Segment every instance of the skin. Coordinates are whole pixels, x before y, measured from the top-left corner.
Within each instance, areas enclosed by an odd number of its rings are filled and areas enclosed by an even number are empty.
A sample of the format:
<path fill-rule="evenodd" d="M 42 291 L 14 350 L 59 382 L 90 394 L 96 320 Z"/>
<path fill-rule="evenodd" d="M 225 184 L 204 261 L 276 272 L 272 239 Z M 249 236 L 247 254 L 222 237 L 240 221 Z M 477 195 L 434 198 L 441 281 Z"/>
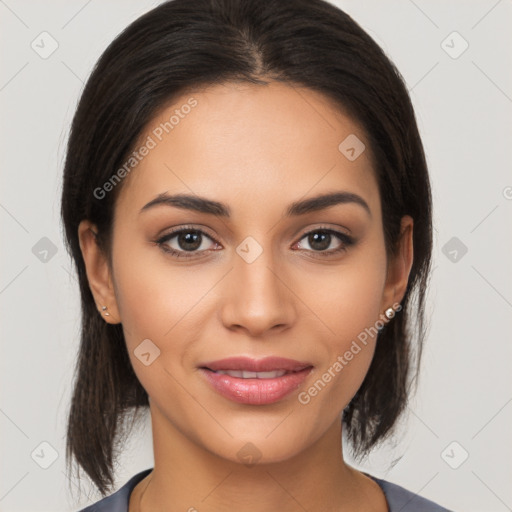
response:
<path fill-rule="evenodd" d="M 344 462 L 341 443 L 341 413 L 364 380 L 377 342 L 375 336 L 306 406 L 298 402 L 297 393 L 308 389 L 341 356 L 364 329 L 374 325 L 388 307 L 400 302 L 405 292 L 413 258 L 412 236 L 413 219 L 404 216 L 398 255 L 388 261 L 385 250 L 380 199 L 366 136 L 361 127 L 318 92 L 272 81 L 268 86 L 230 83 L 211 87 L 183 96 L 156 116 L 140 141 L 192 96 L 199 102 L 126 178 L 115 208 L 112 269 L 91 235 L 97 228 L 86 219 L 80 224 L 79 235 L 89 283 L 100 312 L 102 305 L 108 305 L 107 323 L 122 322 L 128 351 L 136 374 L 149 396 L 155 458 L 154 471 L 136 486 L 130 500 L 130 512 L 137 511 L 142 491 L 141 510 L 220 512 L 236 509 L 246 512 L 290 511 L 387 511 L 387 504 L 378 484 Z M 275 404 L 240 405 L 217 394 L 196 368 L 202 362 L 236 355 L 253 357 L 280 356 L 308 362 L 315 366 L 300 389 Z M 162 205 L 139 214 L 141 207 L 166 190 L 170 193 L 192 193 L 227 204 L 232 211 L 229 219 Z M 284 218 L 286 207 L 294 201 L 341 189 L 360 195 L 369 205 L 371 216 L 356 203 L 344 203 L 296 217 Z M 205 230 L 200 248 L 189 259 L 172 257 L 152 242 L 172 229 L 186 225 Z M 322 257 L 322 250 L 306 234 L 324 227 L 351 234 L 357 242 L 340 253 Z M 350 162 L 337 147 L 351 133 L 367 144 L 365 152 Z M 264 252 L 249 265 L 235 250 L 248 235 L 256 239 Z M 148 367 L 133 354 L 138 345 L 148 337 L 162 351 Z M 250 441 L 262 457 L 251 468 L 242 463 L 236 453 Z M 333 236 L 327 250 L 338 248 L 343 243 Z M 166 244 L 185 252 L 176 237 Z"/>

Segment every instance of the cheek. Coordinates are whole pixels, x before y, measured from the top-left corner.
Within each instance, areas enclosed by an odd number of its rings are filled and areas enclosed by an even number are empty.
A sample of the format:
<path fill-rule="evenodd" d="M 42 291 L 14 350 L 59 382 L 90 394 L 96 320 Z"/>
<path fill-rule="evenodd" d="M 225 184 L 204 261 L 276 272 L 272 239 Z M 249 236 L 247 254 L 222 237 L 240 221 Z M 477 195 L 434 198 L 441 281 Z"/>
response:
<path fill-rule="evenodd" d="M 114 250 L 114 276 L 116 295 L 116 300 L 128 349 L 133 361 L 133 352 L 143 340 L 149 339 L 162 351 L 162 341 L 167 337 L 171 336 L 173 327 L 184 314 L 190 302 L 185 284 L 178 274 L 174 275 L 164 271 L 161 264 L 156 264 L 151 259 L 152 253 L 158 250 L 157 248 L 127 247 L 120 235 Z M 134 361 L 135 368 L 139 365 Z"/>
<path fill-rule="evenodd" d="M 345 264 L 320 277 L 317 275 L 302 281 L 303 285 L 301 292 L 312 306 L 313 311 L 329 329 L 328 332 L 333 335 L 333 343 L 337 349 L 341 350 L 366 329 L 372 327 L 379 318 L 386 275 L 386 262 L 384 253 L 377 250 L 370 251 L 366 250 L 361 250 L 347 258 Z"/>
<path fill-rule="evenodd" d="M 343 334 L 343 339 L 351 338 L 352 339 L 356 337 L 367 328 L 373 326 L 379 317 L 385 278 L 384 271 L 374 262 L 362 268 L 355 268 L 351 270 L 350 274 L 345 281 L 346 286 L 339 309 L 336 326 L 337 331 Z"/>
<path fill-rule="evenodd" d="M 141 265 L 137 272 L 130 272 L 119 264 L 117 273 L 119 278 L 118 295 L 118 305 L 123 325 L 123 330 L 127 348 L 133 369 L 139 381 L 150 397 L 161 396 L 164 389 L 177 389 L 172 376 L 180 374 L 175 369 L 180 369 L 183 363 L 182 359 L 187 352 L 187 344 L 195 335 L 193 326 L 184 337 L 181 330 L 187 323 L 187 315 L 197 301 L 196 296 L 199 290 L 188 293 L 185 280 L 181 283 L 175 278 L 171 279 L 155 267 Z M 172 290 L 181 290 L 179 293 Z"/>
<path fill-rule="evenodd" d="M 156 338 L 161 339 L 172 331 L 174 325 L 192 309 L 202 295 L 203 283 L 195 280 L 193 271 L 173 266 L 167 263 L 164 255 L 158 247 L 147 245 L 125 247 L 121 235 L 114 252 L 115 262 L 116 299 L 123 324 L 133 341 L 137 336 L 143 339 L 152 335 Z"/>
<path fill-rule="evenodd" d="M 311 386 L 302 397 L 301 403 L 315 402 L 315 406 L 321 409 L 325 407 L 334 412 L 345 408 L 364 380 L 373 356 L 377 339 L 376 321 L 379 320 L 382 296 L 385 282 L 385 255 L 379 256 L 378 252 L 374 252 L 368 257 L 362 253 L 360 260 L 337 270 L 325 283 L 322 295 L 317 297 L 315 308 L 319 315 L 332 332 L 325 340 L 325 356 L 321 365 L 317 370 Z"/>
<path fill-rule="evenodd" d="M 190 350 L 202 336 L 205 326 L 204 322 L 209 316 L 205 314 L 205 310 L 211 311 L 210 297 L 208 293 L 220 279 L 218 274 L 210 270 L 200 271 L 191 267 L 181 267 L 167 263 L 164 255 L 159 255 L 155 247 L 127 250 L 119 243 L 117 249 L 115 264 L 116 299 L 122 323 L 128 351 L 135 371 L 144 387 L 150 386 L 156 367 L 166 368 L 173 373 L 182 373 L 182 368 L 190 366 L 185 361 L 190 354 Z M 138 349 L 142 342 L 148 339 L 158 348 L 152 348 L 157 354 L 160 350 L 156 365 L 144 366 L 137 357 Z"/>

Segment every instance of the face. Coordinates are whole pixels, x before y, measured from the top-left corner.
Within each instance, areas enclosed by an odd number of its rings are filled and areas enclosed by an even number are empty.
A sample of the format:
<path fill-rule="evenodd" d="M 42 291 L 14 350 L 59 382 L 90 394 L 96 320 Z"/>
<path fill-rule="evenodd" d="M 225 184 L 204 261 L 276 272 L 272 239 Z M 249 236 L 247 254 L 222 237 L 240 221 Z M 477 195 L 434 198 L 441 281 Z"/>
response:
<path fill-rule="evenodd" d="M 149 149 L 125 179 L 115 209 L 112 270 L 106 268 L 94 246 L 86 241 L 87 221 L 81 225 L 80 235 L 90 283 L 98 304 L 108 304 L 111 323 L 121 321 L 134 371 L 150 397 L 152 417 L 170 434 L 181 435 L 213 454 L 237 462 L 247 442 L 262 462 L 287 460 L 313 444 L 340 422 L 340 415 L 361 384 L 370 364 L 376 343 L 375 326 L 383 323 L 383 312 L 403 297 L 412 259 L 412 219 L 403 218 L 403 250 L 395 262 L 386 259 L 379 192 L 364 131 L 323 96 L 308 89 L 271 82 L 268 86 L 223 84 L 182 96 L 150 123 L 139 141 Z M 334 201 L 314 204 L 311 199 L 338 193 Z M 192 196 L 189 200 L 164 199 L 163 194 Z M 233 357 L 249 358 L 245 361 L 215 362 Z M 353 144 L 339 146 L 349 136 Z M 231 373 L 238 370 L 257 373 Z"/>

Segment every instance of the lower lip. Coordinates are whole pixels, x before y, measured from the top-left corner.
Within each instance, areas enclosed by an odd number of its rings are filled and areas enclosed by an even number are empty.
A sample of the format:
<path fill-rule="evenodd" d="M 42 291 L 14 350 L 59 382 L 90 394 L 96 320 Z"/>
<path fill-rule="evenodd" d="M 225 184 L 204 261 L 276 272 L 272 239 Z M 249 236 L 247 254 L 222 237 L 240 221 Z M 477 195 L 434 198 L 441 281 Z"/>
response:
<path fill-rule="evenodd" d="M 224 374 L 219 374 L 207 369 L 202 368 L 201 371 L 214 389 L 226 398 L 238 403 L 257 405 L 261 405 L 274 403 L 282 399 L 298 388 L 303 382 L 312 369 L 312 366 L 298 372 L 289 373 L 277 378 L 262 379 L 252 378 L 245 379 L 234 377 Z"/>

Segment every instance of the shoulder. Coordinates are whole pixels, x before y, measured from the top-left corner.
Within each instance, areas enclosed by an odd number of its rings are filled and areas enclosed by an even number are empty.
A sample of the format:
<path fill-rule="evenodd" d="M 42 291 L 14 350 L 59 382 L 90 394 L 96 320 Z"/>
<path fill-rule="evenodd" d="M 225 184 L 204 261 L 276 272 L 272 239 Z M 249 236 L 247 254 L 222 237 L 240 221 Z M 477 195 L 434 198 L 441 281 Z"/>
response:
<path fill-rule="evenodd" d="M 139 473 L 134 476 L 119 489 L 111 495 L 102 499 L 99 501 L 79 511 L 80 512 L 128 512 L 129 502 L 130 495 L 136 485 L 146 476 L 151 472 L 153 468 L 149 468 Z"/>
<path fill-rule="evenodd" d="M 368 475 L 379 484 L 385 494 L 389 507 L 389 512 L 452 512 L 447 509 L 400 486 L 391 482 Z"/>

